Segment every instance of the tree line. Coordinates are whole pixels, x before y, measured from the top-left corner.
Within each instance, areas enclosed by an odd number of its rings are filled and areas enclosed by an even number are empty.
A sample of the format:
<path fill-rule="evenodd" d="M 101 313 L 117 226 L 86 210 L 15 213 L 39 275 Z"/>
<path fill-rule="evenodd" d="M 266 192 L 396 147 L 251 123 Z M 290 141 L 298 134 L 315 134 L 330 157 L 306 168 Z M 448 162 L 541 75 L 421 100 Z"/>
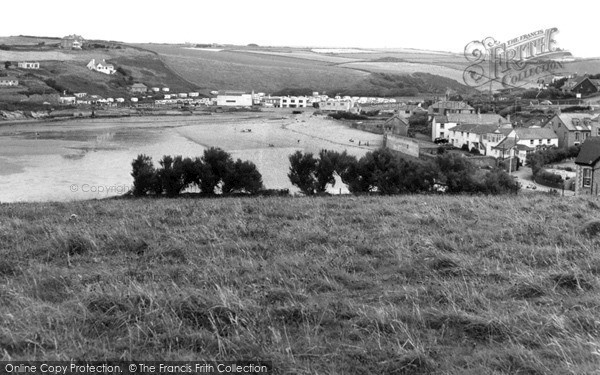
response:
<path fill-rule="evenodd" d="M 380 194 L 399 194 L 444 191 L 448 193 L 476 193 L 491 194 L 516 193 L 519 188 L 518 183 L 512 179 L 510 175 L 500 168 L 495 168 L 487 171 L 478 169 L 466 158 L 458 154 L 450 153 L 441 154 L 431 161 L 405 160 L 389 149 L 380 149 L 366 154 L 359 159 L 344 152 L 342 153 L 322 149 L 317 156 L 299 151 L 289 156 L 290 168 L 288 176 L 292 184 L 297 187 L 306 195 L 316 195 L 325 193 L 328 184 L 335 185 L 335 174 L 339 175 L 343 183 L 347 185 L 350 192 L 356 194 L 376 192 Z"/>
<path fill-rule="evenodd" d="M 133 191 L 133 196 L 142 196 L 150 194 L 173 197 L 192 187 L 198 188 L 203 195 L 215 195 L 219 187 L 222 194 L 241 193 L 257 194 L 263 187 L 262 176 L 253 162 L 239 159 L 234 161 L 230 154 L 219 148 L 214 147 L 204 151 L 203 156 L 192 159 L 188 157 L 165 155 L 159 162 L 159 167 L 155 168 L 151 157 L 141 153 L 132 163 Z"/>

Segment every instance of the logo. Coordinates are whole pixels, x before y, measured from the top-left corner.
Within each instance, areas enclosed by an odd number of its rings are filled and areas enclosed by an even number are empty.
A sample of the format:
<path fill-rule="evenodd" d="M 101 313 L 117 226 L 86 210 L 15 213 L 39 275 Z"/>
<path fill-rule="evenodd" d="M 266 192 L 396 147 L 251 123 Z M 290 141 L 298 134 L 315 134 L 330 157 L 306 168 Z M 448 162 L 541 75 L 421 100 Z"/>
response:
<path fill-rule="evenodd" d="M 464 55 L 470 64 L 463 73 L 463 79 L 466 85 L 476 88 L 495 83 L 503 88 L 517 88 L 536 83 L 549 76 L 553 76 L 556 71 L 564 69 L 563 63 L 572 59 L 572 54 L 557 47 L 554 37 L 558 31 L 557 27 L 535 31 L 502 43 L 491 37 L 486 38 L 480 41 L 473 41 L 465 46 Z"/>

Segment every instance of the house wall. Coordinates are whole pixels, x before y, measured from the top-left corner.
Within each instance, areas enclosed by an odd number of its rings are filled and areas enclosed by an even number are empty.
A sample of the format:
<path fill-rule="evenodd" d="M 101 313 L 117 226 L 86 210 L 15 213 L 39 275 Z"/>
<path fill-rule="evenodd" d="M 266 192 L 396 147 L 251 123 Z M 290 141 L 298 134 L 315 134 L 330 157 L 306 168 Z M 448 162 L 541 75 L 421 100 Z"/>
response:
<path fill-rule="evenodd" d="M 432 122 L 432 141 L 435 141 L 436 138 L 444 138 L 449 139 L 450 129 L 456 126 L 458 124 L 456 123 L 438 123 L 434 118 Z"/>
<path fill-rule="evenodd" d="M 353 106 L 353 105 L 352 101 L 348 100 L 343 100 L 341 101 L 330 101 L 320 102 L 319 105 L 319 109 L 325 111 L 349 111 Z"/>
<path fill-rule="evenodd" d="M 558 148 L 568 148 L 574 145 L 581 144 L 590 136 L 590 131 L 569 131 L 560 119 L 555 115 L 546 126 L 552 129 L 557 134 L 558 138 Z"/>
<path fill-rule="evenodd" d="M 480 143 L 480 136 L 475 133 L 465 132 L 450 130 L 449 140 L 452 145 L 456 147 L 461 148 L 464 144 L 468 144 L 469 150 L 473 147 L 473 143 Z"/>
<path fill-rule="evenodd" d="M 384 147 L 407 155 L 419 158 L 419 152 L 420 148 L 419 146 L 419 142 L 411 138 L 397 136 L 390 134 L 386 134 L 384 137 Z"/>
<path fill-rule="evenodd" d="M 217 106 L 252 106 L 252 96 L 249 94 L 244 94 L 240 95 L 217 95 Z"/>
<path fill-rule="evenodd" d="M 589 195 L 591 194 L 596 195 L 600 195 L 600 165 L 595 165 L 593 168 L 588 166 L 576 165 L 575 195 Z M 593 169 L 592 176 L 590 183 L 590 186 L 586 187 L 583 186 L 584 179 L 583 178 L 583 169 Z"/>

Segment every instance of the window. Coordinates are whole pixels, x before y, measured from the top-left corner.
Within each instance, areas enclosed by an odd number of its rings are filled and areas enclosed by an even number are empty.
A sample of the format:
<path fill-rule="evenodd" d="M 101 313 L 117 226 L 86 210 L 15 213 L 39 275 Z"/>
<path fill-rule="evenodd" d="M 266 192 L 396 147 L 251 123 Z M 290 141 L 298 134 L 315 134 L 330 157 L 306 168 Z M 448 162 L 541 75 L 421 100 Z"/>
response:
<path fill-rule="evenodd" d="M 577 132 L 575 134 L 575 140 L 578 141 L 580 140 L 580 134 L 581 133 Z"/>
<path fill-rule="evenodd" d="M 547 143 L 550 144 L 551 143 L 551 139 L 547 139 Z"/>
<path fill-rule="evenodd" d="M 444 125 L 442 122 L 440 125 L 440 129 L 444 129 Z M 600 132 L 600 129 L 599 130 Z"/>
<path fill-rule="evenodd" d="M 530 145 L 534 145 L 534 140 L 530 140 Z"/>
<path fill-rule="evenodd" d="M 540 145 L 544 142 L 543 141 L 542 139 L 539 139 L 538 142 Z"/>
<path fill-rule="evenodd" d="M 592 172 L 591 168 L 583 168 L 582 173 L 583 171 L 583 187 L 590 187 L 591 185 L 591 180 Z"/>
<path fill-rule="evenodd" d="M 440 137 L 444 137 L 445 133 L 444 132 L 440 132 Z"/>

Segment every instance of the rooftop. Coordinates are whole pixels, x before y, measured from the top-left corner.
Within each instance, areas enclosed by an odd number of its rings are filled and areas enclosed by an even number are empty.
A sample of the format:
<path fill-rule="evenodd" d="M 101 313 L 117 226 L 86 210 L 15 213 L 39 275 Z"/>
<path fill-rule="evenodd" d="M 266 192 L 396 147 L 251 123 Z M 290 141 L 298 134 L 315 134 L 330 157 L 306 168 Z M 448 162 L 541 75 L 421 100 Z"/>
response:
<path fill-rule="evenodd" d="M 515 129 L 516 134 L 519 139 L 557 139 L 558 137 L 554 131 L 549 128 L 531 127 L 529 128 L 519 128 Z"/>
<path fill-rule="evenodd" d="M 581 165 L 592 166 L 596 164 L 600 158 L 600 137 L 588 137 L 584 142 L 581 147 L 581 149 L 575 161 L 576 164 Z"/>

